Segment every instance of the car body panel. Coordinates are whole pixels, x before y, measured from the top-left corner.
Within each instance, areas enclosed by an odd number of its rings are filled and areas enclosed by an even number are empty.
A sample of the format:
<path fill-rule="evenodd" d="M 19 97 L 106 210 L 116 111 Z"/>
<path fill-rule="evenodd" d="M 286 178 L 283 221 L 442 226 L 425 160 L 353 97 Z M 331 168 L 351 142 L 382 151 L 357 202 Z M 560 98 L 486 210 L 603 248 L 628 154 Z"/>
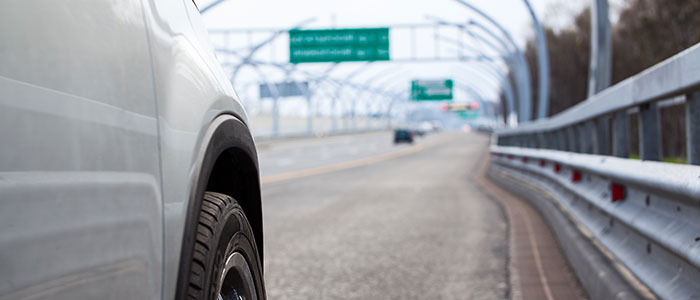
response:
<path fill-rule="evenodd" d="M 147 32 L 140 0 L 90 1 L 4 0 L 0 16 L 0 159 L 0 298 L 105 299 L 157 299 L 162 297 L 162 244 L 163 238 L 157 118 Z"/>
<path fill-rule="evenodd" d="M 188 0 L 117 0 L 33 1 L 11 0 L 4 3 L 0 15 L 0 137 L 2 144 L 0 156 L 0 299 L 32 299 L 50 297 L 54 299 L 174 299 L 184 230 L 194 189 L 201 189 L 199 169 L 202 157 L 211 143 L 207 134 L 223 123 L 218 119 L 236 120 L 235 132 L 223 136 L 238 136 L 255 166 L 253 175 L 257 176 L 257 157 L 244 110 L 215 57 L 196 7 Z M 253 182 L 260 187 L 256 176 Z"/>
<path fill-rule="evenodd" d="M 224 114 L 232 116 L 247 125 L 247 117 L 241 104 L 216 59 L 198 12 L 191 0 L 144 0 L 145 14 L 148 26 L 154 72 L 157 79 L 155 85 L 160 135 L 161 155 L 163 162 L 168 162 L 162 165 L 165 234 L 164 247 L 165 266 L 164 271 L 164 299 L 174 299 L 183 235 L 191 192 L 195 189 L 193 177 L 199 176 L 197 167 L 198 157 L 202 152 L 202 145 L 207 145 L 206 134 L 216 117 Z"/>

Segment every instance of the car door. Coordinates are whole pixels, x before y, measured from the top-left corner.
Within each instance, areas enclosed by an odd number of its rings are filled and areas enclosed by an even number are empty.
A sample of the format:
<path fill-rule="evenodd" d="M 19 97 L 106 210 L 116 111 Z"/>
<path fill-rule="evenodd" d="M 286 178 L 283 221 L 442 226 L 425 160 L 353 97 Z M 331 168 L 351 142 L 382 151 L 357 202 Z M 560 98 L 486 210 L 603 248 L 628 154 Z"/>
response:
<path fill-rule="evenodd" d="M 0 299 L 160 299 L 162 286 L 162 205 L 160 191 L 157 110 L 154 97 L 152 70 L 141 0 L 98 1 L 7 0 L 0 9 Z"/>

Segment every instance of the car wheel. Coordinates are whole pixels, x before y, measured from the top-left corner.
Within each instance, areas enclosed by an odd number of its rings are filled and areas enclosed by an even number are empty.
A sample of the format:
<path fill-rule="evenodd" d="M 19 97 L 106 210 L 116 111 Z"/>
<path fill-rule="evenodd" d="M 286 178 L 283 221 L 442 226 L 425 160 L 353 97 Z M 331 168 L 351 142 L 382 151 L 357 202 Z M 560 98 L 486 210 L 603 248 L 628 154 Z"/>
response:
<path fill-rule="evenodd" d="M 263 286 L 262 269 L 257 248 L 256 248 L 251 227 L 241 207 L 236 200 L 229 196 L 220 193 L 206 192 L 203 197 L 190 269 L 187 291 L 188 299 L 227 300 L 250 300 L 265 299 L 265 294 Z"/>

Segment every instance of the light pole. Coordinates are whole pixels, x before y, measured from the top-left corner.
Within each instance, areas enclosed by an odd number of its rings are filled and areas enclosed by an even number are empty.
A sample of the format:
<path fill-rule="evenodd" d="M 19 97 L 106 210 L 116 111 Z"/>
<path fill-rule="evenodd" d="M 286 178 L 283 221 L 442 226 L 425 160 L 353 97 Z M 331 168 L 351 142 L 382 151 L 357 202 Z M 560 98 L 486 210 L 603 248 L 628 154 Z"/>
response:
<path fill-rule="evenodd" d="M 317 18 L 310 18 L 299 23 L 289 29 L 283 30 L 279 30 L 273 33 L 269 38 L 250 48 L 246 57 L 241 55 L 242 59 L 241 63 L 235 67 L 231 74 L 230 79 L 232 86 L 235 82 L 235 78 L 242 67 L 250 63 L 254 55 L 258 50 L 272 42 L 278 37 L 283 34 L 288 32 L 290 30 L 298 29 L 309 23 L 314 22 Z"/>
<path fill-rule="evenodd" d="M 303 91 L 306 99 L 307 105 L 307 132 L 309 135 L 313 135 L 313 125 L 312 104 L 312 98 L 313 94 L 310 89 L 310 80 L 305 88 L 297 81 L 293 79 L 293 81 L 299 90 Z M 320 78 L 324 78 L 328 76 L 331 71 L 333 71 L 338 64 L 335 64 L 330 67 L 324 71 Z M 293 65 L 292 69 L 287 71 L 287 78 L 289 78 L 291 73 L 296 70 L 296 65 Z"/>
<path fill-rule="evenodd" d="M 384 81 L 392 79 L 394 79 L 390 76 L 396 75 L 394 74 L 403 71 L 399 68 L 389 68 L 378 72 L 379 73 L 373 75 L 369 78 L 364 81 L 364 87 L 367 87 L 372 85 L 368 83 L 376 82 L 375 81 L 383 77 L 388 78 L 383 80 Z M 349 81 L 352 77 L 356 76 L 359 72 L 359 69 L 358 72 L 356 72 L 345 78 L 345 81 Z M 354 103 L 353 103 L 352 112 L 353 116 L 355 113 L 354 108 Z M 372 88 L 367 88 L 370 89 Z M 352 101 L 354 102 L 355 100 Z"/>
<path fill-rule="evenodd" d="M 532 18 L 535 29 L 537 45 L 538 67 L 538 109 L 536 117 L 538 119 L 546 118 L 549 105 L 549 60 L 546 35 L 544 33 L 541 25 L 529 1 L 530 0 L 524 0 Z"/>
<path fill-rule="evenodd" d="M 463 0 L 454 0 L 457 2 L 478 14 L 495 26 L 513 49 L 512 50 L 515 54 L 515 58 L 520 66 L 522 68 L 517 68 L 515 74 L 520 78 L 519 81 L 523 82 L 523 88 L 518 87 L 518 92 L 520 104 L 519 111 L 519 122 L 526 122 L 531 120 L 531 94 L 529 90 L 530 87 L 529 68 L 523 54 L 522 53 L 509 32 L 499 23 L 495 21 L 492 17 L 473 5 L 468 3 Z M 472 20 L 469 24 L 477 24 Z M 487 32 L 491 32 L 487 28 Z M 486 29 L 483 25 L 482 28 Z"/>
<path fill-rule="evenodd" d="M 343 85 L 342 85 L 337 89 L 335 97 L 331 98 L 331 112 L 332 126 L 332 130 L 334 133 L 337 129 L 337 117 L 335 111 L 336 103 L 338 98 L 339 98 L 342 91 Z M 367 62 L 361 67 L 346 76 L 343 81 L 348 83 L 352 78 L 369 69 L 369 68 L 365 67 L 372 62 Z"/>
<path fill-rule="evenodd" d="M 506 114 L 504 117 L 504 122 L 509 126 L 515 126 L 517 122 L 514 110 L 514 95 L 512 86 L 507 74 L 508 73 L 499 69 L 496 64 L 492 61 L 489 63 L 479 64 L 484 68 L 480 68 L 486 72 L 480 73 L 474 73 L 482 77 L 491 78 L 496 80 L 500 85 L 504 93 L 506 100 Z"/>
<path fill-rule="evenodd" d="M 506 58 L 505 61 L 510 65 L 517 82 L 518 104 L 518 122 L 525 122 L 530 121 L 532 116 L 531 111 L 532 106 L 531 95 L 531 87 L 529 66 L 523 54 L 519 49 L 516 44 L 510 42 L 506 38 L 505 40 L 497 35 L 487 27 L 474 20 L 470 20 L 469 24 L 478 28 L 495 40 L 500 45 L 501 52 L 498 46 L 491 43 L 487 39 L 473 31 L 471 31 L 472 36 L 483 42 L 496 51 L 498 51 Z"/>
<path fill-rule="evenodd" d="M 476 53 L 481 59 L 478 61 L 484 62 L 483 66 L 487 69 L 488 75 L 492 75 L 500 85 L 499 87 L 503 90 L 506 100 L 506 112 L 504 118 L 504 122 L 514 126 L 517 122 L 517 117 L 515 116 L 514 101 L 514 91 L 512 83 L 507 73 L 502 73 L 495 63 L 495 60 L 482 54 L 479 50 L 474 49 L 470 49 L 471 51 Z M 480 39 L 495 51 L 499 52 L 503 49 L 501 49 L 480 35 L 472 32 L 463 25 L 461 24 L 447 22 L 431 16 L 426 16 L 426 18 L 432 19 L 441 24 L 454 26 L 468 32 L 473 38 Z M 508 61 L 512 59 L 507 57 L 508 54 L 503 54 L 502 52 L 501 57 L 507 65 L 509 65 Z M 484 74 L 476 73 L 480 75 Z"/>
<path fill-rule="evenodd" d="M 459 84 L 460 88 L 475 97 L 480 99 L 483 105 L 486 106 L 486 103 L 492 101 L 487 101 L 483 94 L 483 90 L 476 84 L 465 84 L 471 82 L 474 78 L 461 77 L 460 82 L 463 83 Z M 497 118 L 498 113 L 493 113 L 493 118 Z M 481 77 L 484 79 L 487 79 L 486 75 Z M 504 120 L 508 119 L 504 117 Z M 486 108 L 485 111 L 486 113 Z"/>
<path fill-rule="evenodd" d="M 396 68 L 394 69 L 387 69 L 369 78 L 364 81 L 364 85 L 367 86 L 367 89 L 381 89 L 381 86 L 385 85 L 387 82 L 396 80 L 395 76 L 397 73 L 401 73 L 404 71 L 400 68 Z M 376 81 L 381 77 L 384 77 L 384 79 L 380 81 Z M 376 87 L 371 87 L 374 85 Z"/>
<path fill-rule="evenodd" d="M 205 6 L 200 9 L 199 10 L 200 14 L 204 14 L 207 11 L 221 3 L 225 1 L 226 0 L 217 0 L 213 1 L 209 4 Z"/>
<path fill-rule="evenodd" d="M 609 18 L 609 9 L 607 0 L 591 0 L 591 50 L 589 76 L 588 95 L 589 100 L 592 96 L 610 86 L 611 68 L 611 32 Z"/>
<path fill-rule="evenodd" d="M 458 77 L 459 81 L 457 85 L 460 89 L 466 92 L 466 93 L 482 102 L 489 102 L 484 95 L 483 90 L 477 86 L 479 85 L 473 83 L 473 78 Z"/>
<path fill-rule="evenodd" d="M 517 89 L 517 97 L 519 105 L 518 113 L 520 121 L 528 119 L 531 115 L 530 111 L 531 107 L 531 99 L 529 69 L 528 65 L 522 53 L 514 43 L 510 43 L 497 35 L 489 29 L 478 22 L 471 20 L 467 23 L 471 26 L 478 27 L 496 41 L 498 46 L 477 32 L 462 24 L 449 22 L 433 16 L 426 16 L 426 18 L 431 19 L 440 24 L 454 26 L 465 32 L 475 39 L 480 41 L 499 54 L 510 68 L 513 73 Z M 510 112 L 515 112 L 513 92 L 514 90 L 511 85 L 511 96 L 507 97 Z M 510 118 L 515 115 L 509 113 L 509 121 L 507 123 L 514 125 L 518 118 Z M 480 54 L 481 59 L 487 59 L 486 55 Z"/>

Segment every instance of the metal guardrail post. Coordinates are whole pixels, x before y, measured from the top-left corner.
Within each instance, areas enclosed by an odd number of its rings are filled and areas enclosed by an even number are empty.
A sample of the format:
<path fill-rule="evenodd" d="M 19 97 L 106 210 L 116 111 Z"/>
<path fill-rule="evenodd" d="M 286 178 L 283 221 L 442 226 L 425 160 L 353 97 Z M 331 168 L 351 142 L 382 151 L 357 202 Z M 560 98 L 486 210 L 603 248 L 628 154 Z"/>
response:
<path fill-rule="evenodd" d="M 557 139 L 559 142 L 559 150 L 564 151 L 570 150 L 569 149 L 568 139 L 566 133 L 566 129 L 560 129 L 558 130 L 557 131 Z"/>
<path fill-rule="evenodd" d="M 540 138 L 541 143 L 540 144 L 540 148 L 544 149 L 548 149 L 552 147 L 551 146 L 549 142 L 548 133 L 546 132 L 542 132 L 540 135 L 541 140 Z"/>
<path fill-rule="evenodd" d="M 543 149 L 551 149 L 550 139 L 549 136 L 549 132 L 544 132 L 544 131 L 540 133 L 541 139 L 541 143 L 540 148 Z"/>
<path fill-rule="evenodd" d="M 639 107 L 639 119 L 640 155 L 642 160 L 661 161 L 659 121 L 658 103 L 647 103 L 649 104 L 644 104 Z"/>
<path fill-rule="evenodd" d="M 593 153 L 600 155 L 610 155 L 610 120 L 610 116 L 606 115 L 600 117 L 596 119 L 596 132 L 595 136 L 596 146 Z"/>
<path fill-rule="evenodd" d="M 629 158 L 629 137 L 628 135 L 629 117 L 626 111 L 619 111 L 614 113 L 613 122 L 612 141 L 613 141 L 612 145 L 613 155 L 617 157 L 625 158 Z"/>
<path fill-rule="evenodd" d="M 700 92 L 694 92 L 686 96 L 686 129 L 687 159 L 689 164 L 696 165 L 700 165 Z"/>
<path fill-rule="evenodd" d="M 586 153 L 585 150 L 587 146 L 588 142 L 588 134 L 586 128 L 586 121 L 575 126 L 576 130 L 577 143 L 578 141 L 576 152 L 581 153 Z"/>
<path fill-rule="evenodd" d="M 557 149 L 555 150 L 565 151 L 567 147 L 566 142 L 566 136 L 564 130 L 558 129 L 556 130 L 555 131 L 555 135 L 557 143 Z"/>
<path fill-rule="evenodd" d="M 577 135 L 576 129 L 576 125 L 572 125 L 567 128 L 567 132 L 566 132 L 568 139 L 568 146 L 567 151 L 576 152 L 577 152 L 578 146 L 578 140 L 576 139 Z"/>
<path fill-rule="evenodd" d="M 584 153 L 585 144 L 587 143 L 586 139 L 585 122 L 578 124 L 575 126 L 575 130 L 577 145 L 575 152 L 580 153 Z"/>
<path fill-rule="evenodd" d="M 582 136 L 583 141 L 583 145 L 582 153 L 593 154 L 594 152 L 596 140 L 595 135 L 596 134 L 595 129 L 595 120 L 590 120 L 582 124 L 584 134 Z"/>

